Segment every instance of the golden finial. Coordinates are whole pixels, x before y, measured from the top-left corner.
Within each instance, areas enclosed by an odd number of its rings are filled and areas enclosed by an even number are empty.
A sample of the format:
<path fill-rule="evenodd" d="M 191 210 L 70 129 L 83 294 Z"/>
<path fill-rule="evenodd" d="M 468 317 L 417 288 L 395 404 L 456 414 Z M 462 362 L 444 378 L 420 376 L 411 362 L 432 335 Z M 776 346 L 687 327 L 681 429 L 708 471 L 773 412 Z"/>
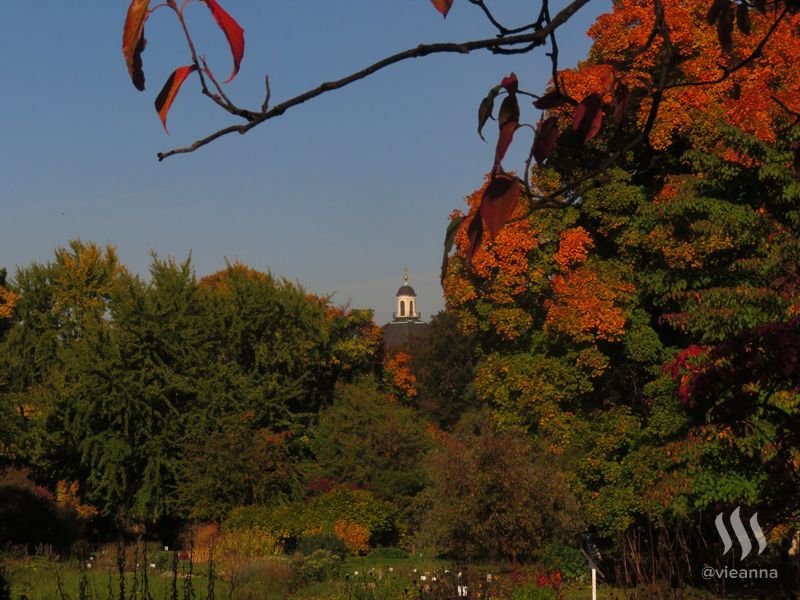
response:
<path fill-rule="evenodd" d="M 408 285 L 408 278 L 409 280 L 408 271 L 408 267 L 404 268 L 404 284 Z"/>

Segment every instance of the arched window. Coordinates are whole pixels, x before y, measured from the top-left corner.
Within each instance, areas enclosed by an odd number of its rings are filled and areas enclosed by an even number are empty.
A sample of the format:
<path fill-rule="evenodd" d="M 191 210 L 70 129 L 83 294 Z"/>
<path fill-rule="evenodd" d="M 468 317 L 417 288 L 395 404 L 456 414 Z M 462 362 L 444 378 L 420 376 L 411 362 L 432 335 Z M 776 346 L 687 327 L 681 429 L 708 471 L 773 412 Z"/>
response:
<path fill-rule="evenodd" d="M 413 299 L 411 302 L 410 300 L 409 312 L 409 316 L 411 316 L 413 317 L 415 313 L 414 310 L 414 304 Z"/>
<path fill-rule="evenodd" d="M 404 301 L 400 301 L 400 316 L 405 316 L 405 305 Z"/>

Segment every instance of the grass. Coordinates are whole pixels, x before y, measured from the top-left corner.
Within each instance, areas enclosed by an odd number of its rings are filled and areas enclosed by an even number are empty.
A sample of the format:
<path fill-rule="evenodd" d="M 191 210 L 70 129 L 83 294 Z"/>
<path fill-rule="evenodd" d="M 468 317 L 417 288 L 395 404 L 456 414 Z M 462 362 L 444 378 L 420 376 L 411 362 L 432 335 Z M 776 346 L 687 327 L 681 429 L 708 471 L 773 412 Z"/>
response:
<path fill-rule="evenodd" d="M 120 576 L 115 568 L 82 568 L 78 561 L 54 561 L 42 558 L 25 558 L 5 561 L 7 576 L 11 589 L 11 599 L 16 600 L 23 598 L 30 600 L 120 600 Z M 172 572 L 148 568 L 146 582 L 141 568 L 135 573 L 130 570 L 125 572 L 124 583 L 126 598 L 144 598 L 144 592 L 146 588 L 154 600 L 171 600 L 173 581 Z M 203 568 L 193 573 L 190 586 L 195 590 L 194 600 L 205 600 L 208 580 Z M 224 599 L 228 597 L 229 585 L 218 578 L 215 582 L 216 599 Z M 178 598 L 183 600 L 187 580 L 182 577 L 179 569 L 177 582 Z M 185 564 L 180 567 L 186 569 Z"/>
<path fill-rule="evenodd" d="M 322 581 L 304 581 L 299 578 L 290 557 L 273 557 L 249 562 L 234 573 L 221 573 L 215 582 L 215 600 L 382 600 L 436 600 L 453 598 L 456 582 L 469 583 L 471 594 L 485 589 L 486 572 L 493 572 L 489 597 L 493 600 L 554 600 L 557 596 L 544 590 L 514 588 L 509 575 L 495 565 L 471 565 L 460 581 L 457 577 L 459 567 L 445 561 L 420 557 L 400 558 L 348 558 L 339 565 L 338 573 Z M 55 561 L 42 558 L 9 558 L 5 562 L 13 600 L 120 600 L 120 580 L 116 566 L 106 557 L 105 562 L 98 560 L 92 569 L 82 568 L 77 561 Z M 181 563 L 175 580 L 171 569 L 148 569 L 147 584 L 153 600 L 207 600 L 207 565 L 194 565 L 192 584 L 194 594 L 188 593 L 182 573 L 187 569 L 187 563 Z M 135 574 L 129 570 L 125 576 L 125 600 L 144 600 L 144 580 L 141 568 Z M 591 597 L 590 587 L 584 583 L 562 587 L 561 600 L 584 600 Z M 621 600 L 632 595 L 602 585 L 598 591 L 598 600 Z M 714 597 L 697 590 L 689 590 L 682 598 L 700 600 Z M 79 594 L 83 581 L 84 595 Z M 653 597 L 644 593 L 640 598 Z"/>

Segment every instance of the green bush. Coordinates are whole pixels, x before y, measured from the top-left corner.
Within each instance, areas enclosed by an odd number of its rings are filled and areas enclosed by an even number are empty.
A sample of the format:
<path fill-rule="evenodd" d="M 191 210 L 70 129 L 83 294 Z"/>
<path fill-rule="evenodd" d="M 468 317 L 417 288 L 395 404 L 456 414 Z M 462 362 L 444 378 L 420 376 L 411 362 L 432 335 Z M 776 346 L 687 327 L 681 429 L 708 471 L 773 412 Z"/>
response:
<path fill-rule="evenodd" d="M 301 502 L 292 504 L 271 506 L 245 506 L 234 508 L 223 522 L 221 527 L 223 531 L 238 529 L 256 529 L 272 533 L 280 541 L 285 544 L 289 541 L 297 540 L 307 529 L 304 524 L 306 518 L 304 514 L 305 508 Z"/>
<path fill-rule="evenodd" d="M 337 488 L 326 493 L 309 499 L 284 505 L 270 506 L 246 506 L 234 508 L 222 525 L 223 531 L 234 529 L 258 529 L 272 533 L 287 547 L 291 548 L 293 543 L 298 544 L 303 537 L 321 534 L 332 534 L 334 526 L 338 521 L 345 520 L 362 526 L 369 530 L 372 542 L 392 536 L 396 529 L 396 510 L 390 503 L 377 499 L 368 490 Z"/>
<path fill-rule="evenodd" d="M 161 572 L 165 571 L 169 569 L 172 561 L 172 553 L 158 548 L 157 550 L 148 552 L 148 559 L 149 563 L 155 564 L 158 571 Z"/>
<path fill-rule="evenodd" d="M 297 555 L 295 559 L 295 571 L 299 577 L 306 583 L 317 581 L 323 581 L 332 578 L 338 574 L 341 564 L 341 558 L 328 550 L 320 549 L 307 556 Z"/>
<path fill-rule="evenodd" d="M 543 548 L 541 560 L 548 571 L 559 571 L 564 579 L 578 579 L 588 571 L 587 562 L 580 550 L 554 540 Z"/>
<path fill-rule="evenodd" d="M 338 488 L 327 493 L 313 498 L 306 506 L 306 517 L 310 530 L 319 525 L 330 530 L 337 521 L 346 520 L 366 527 L 373 538 L 387 535 L 395 529 L 395 509 L 387 502 L 376 499 L 368 490 Z"/>
<path fill-rule="evenodd" d="M 296 546 L 296 551 L 305 556 L 311 555 L 317 550 L 326 550 L 342 558 L 346 555 L 347 550 L 343 541 L 335 535 L 327 533 L 303 535 L 299 539 Z"/>

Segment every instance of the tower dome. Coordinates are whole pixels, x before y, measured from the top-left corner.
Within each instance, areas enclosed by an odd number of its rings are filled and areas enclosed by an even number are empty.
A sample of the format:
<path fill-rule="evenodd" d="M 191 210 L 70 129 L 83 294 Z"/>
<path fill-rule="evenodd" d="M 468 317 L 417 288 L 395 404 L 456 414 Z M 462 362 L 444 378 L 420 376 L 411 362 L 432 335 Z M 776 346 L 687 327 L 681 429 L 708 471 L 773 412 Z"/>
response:
<path fill-rule="evenodd" d="M 417 311 L 416 294 L 414 290 L 408 283 L 408 270 L 404 271 L 403 284 L 398 290 L 396 296 L 396 310 L 393 316 L 395 321 L 402 320 L 419 320 L 420 316 Z"/>
<path fill-rule="evenodd" d="M 414 289 L 409 284 L 408 272 L 406 268 L 403 278 L 403 284 L 398 290 L 396 296 L 396 309 L 393 315 L 393 320 L 382 328 L 384 333 L 383 340 L 384 348 L 387 353 L 406 352 L 413 353 L 415 348 L 428 336 L 428 325 L 422 321 L 421 316 L 417 309 L 417 295 Z"/>

